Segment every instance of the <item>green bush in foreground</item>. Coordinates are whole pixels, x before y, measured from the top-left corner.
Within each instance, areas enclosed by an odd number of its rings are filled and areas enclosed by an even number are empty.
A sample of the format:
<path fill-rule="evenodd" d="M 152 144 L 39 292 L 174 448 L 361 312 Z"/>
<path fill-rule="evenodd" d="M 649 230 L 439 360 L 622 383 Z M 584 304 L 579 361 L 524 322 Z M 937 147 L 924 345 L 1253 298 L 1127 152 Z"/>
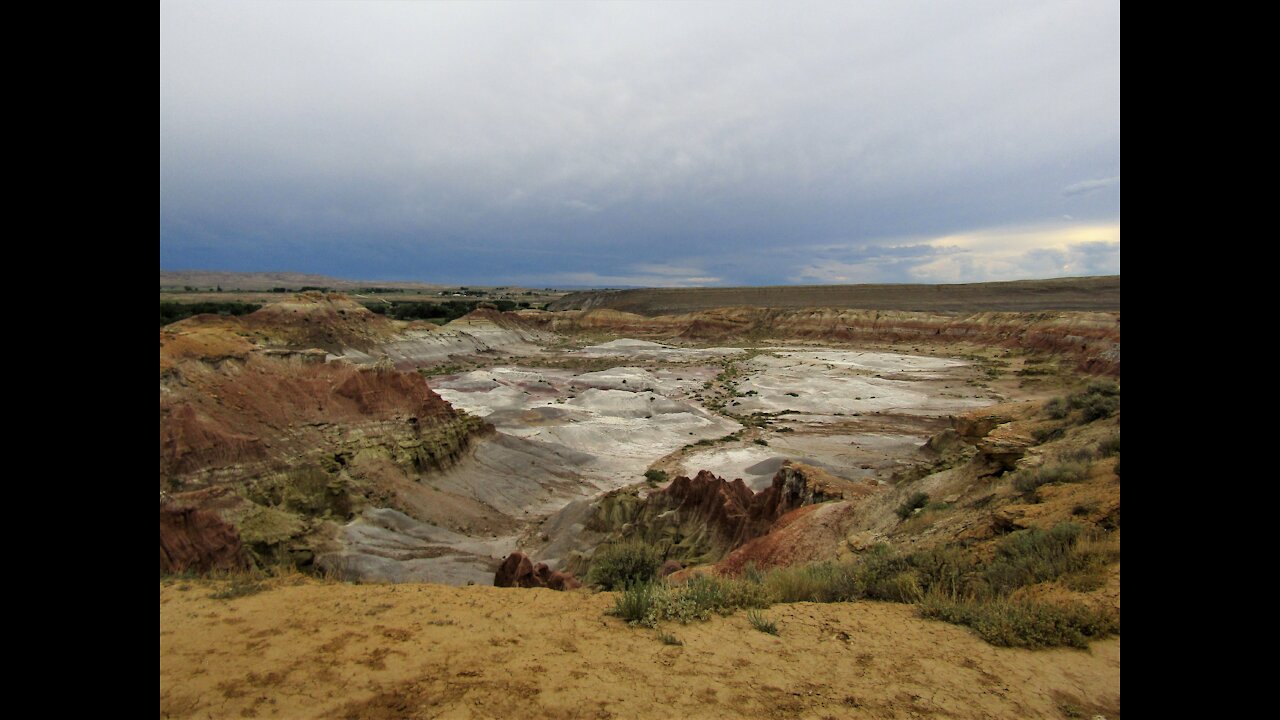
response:
<path fill-rule="evenodd" d="M 970 627 L 989 643 L 997 646 L 1039 648 L 1062 646 L 1087 648 L 1090 640 L 1101 639 L 1120 632 L 1119 615 L 1093 609 L 1080 604 L 1052 604 L 1002 598 L 978 600 L 958 600 L 932 595 L 925 598 L 919 606 L 921 616 Z"/>
<path fill-rule="evenodd" d="M 673 586 L 660 581 L 633 585 L 622 591 L 615 600 L 615 607 L 608 612 L 633 624 L 655 627 L 662 621 L 673 621 L 683 623 L 708 620 L 714 614 L 726 616 L 740 609 L 769 607 L 771 599 L 763 585 L 744 580 L 700 576 L 692 578 L 684 585 Z"/>
<path fill-rule="evenodd" d="M 903 554 L 880 544 L 853 561 L 828 561 L 761 571 L 752 564 L 745 567 L 741 578 L 696 576 L 683 586 L 654 581 L 632 584 L 619 594 L 610 613 L 631 624 L 656 628 L 661 621 L 693 622 L 746 609 L 752 626 L 768 622 L 757 611 L 774 603 L 839 602 L 867 599 L 919 604 L 923 616 L 971 627 L 991 644 L 1023 647 L 1084 646 L 1088 641 L 1119 632 L 1118 616 L 1076 604 L 1049 604 L 1010 598 L 1016 589 L 1055 579 L 1071 590 L 1086 592 L 1104 584 L 1107 564 L 1119 560 L 1118 538 L 1071 523 L 1062 523 L 1049 530 L 1034 528 L 1011 534 L 1000 543 L 992 560 L 982 564 L 960 547 L 943 547 Z"/>
<path fill-rule="evenodd" d="M 1101 570 L 1108 562 L 1119 559 L 1117 549 L 1104 539 L 1087 536 L 1083 527 L 1078 524 L 1063 522 L 1046 531 L 1039 528 L 1032 528 L 1009 535 L 998 547 L 996 556 L 985 568 L 983 576 L 990 590 L 998 594 L 1007 594 L 1020 587 L 1066 577 L 1066 584 L 1073 589 L 1091 589 L 1101 584 Z"/>
<path fill-rule="evenodd" d="M 587 581 L 608 590 L 623 588 L 651 581 L 656 575 L 657 570 L 663 559 L 661 551 L 657 547 L 641 542 L 626 542 L 600 546 L 593 557 Z"/>

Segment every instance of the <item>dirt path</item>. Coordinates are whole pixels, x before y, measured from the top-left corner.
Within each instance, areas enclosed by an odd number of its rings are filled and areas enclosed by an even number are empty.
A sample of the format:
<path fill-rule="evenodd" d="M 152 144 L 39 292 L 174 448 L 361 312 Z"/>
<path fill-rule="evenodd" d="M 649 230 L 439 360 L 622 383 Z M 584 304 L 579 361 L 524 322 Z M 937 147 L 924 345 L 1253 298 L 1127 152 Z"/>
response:
<path fill-rule="evenodd" d="M 164 581 L 160 588 L 160 714 L 162 718 L 313 717 L 362 718 L 939 718 L 1120 717 L 1120 640 L 1096 642 L 1090 650 L 1025 651 L 991 647 L 960 627 L 917 619 L 909 606 L 878 603 L 776 605 L 765 613 L 779 625 L 778 637 L 755 632 L 742 614 L 705 623 L 664 628 L 684 642 L 683 646 L 663 645 L 652 630 L 631 628 L 602 612 L 612 604 L 612 595 L 479 587 L 331 584 L 297 578 L 273 581 L 270 590 L 237 599 L 211 600 L 217 585 L 199 581 Z"/>

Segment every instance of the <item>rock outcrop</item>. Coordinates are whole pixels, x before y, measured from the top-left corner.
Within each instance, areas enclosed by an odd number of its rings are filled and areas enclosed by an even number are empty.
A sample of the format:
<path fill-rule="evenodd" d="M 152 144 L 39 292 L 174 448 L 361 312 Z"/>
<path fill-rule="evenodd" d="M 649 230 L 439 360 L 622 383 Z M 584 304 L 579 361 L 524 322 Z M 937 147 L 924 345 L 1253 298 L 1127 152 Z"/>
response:
<path fill-rule="evenodd" d="M 576 589 L 583 585 L 570 573 L 553 571 L 544 563 L 534 564 L 528 556 L 521 552 L 513 552 L 505 558 L 494 577 L 494 586 L 499 587 L 544 588 L 561 591 Z"/>
<path fill-rule="evenodd" d="M 354 518 L 362 507 L 388 504 L 413 512 L 430 493 L 433 505 L 467 506 L 467 498 L 451 499 L 416 482 L 421 475 L 449 469 L 494 428 L 480 419 L 455 410 L 429 387 L 421 373 L 397 371 L 389 361 L 361 366 L 335 357 L 351 347 L 371 348 L 396 334 L 393 323 L 336 294 L 306 293 L 240 318 L 200 315 L 160 328 L 160 487 L 193 507 L 204 507 L 215 498 L 199 490 L 221 488 L 231 492 L 218 495 L 219 515 L 240 531 L 243 554 L 265 561 L 309 562 L 322 542 L 317 533 Z M 481 517 L 493 512 L 479 506 L 471 514 Z M 188 562 L 180 552 L 174 561 Z"/>
<path fill-rule="evenodd" d="M 867 483 L 844 480 L 811 466 L 788 461 L 776 472 L 769 487 L 756 494 L 740 479 L 729 481 L 704 470 L 693 477 L 679 476 L 665 488 L 650 493 L 643 500 L 633 491 L 619 491 L 603 498 L 586 526 L 587 530 L 605 533 L 619 540 L 639 540 L 666 548 L 668 558 L 683 566 L 717 562 L 733 549 L 770 532 L 777 520 L 797 508 L 847 497 L 860 497 L 874 490 Z"/>
<path fill-rule="evenodd" d="M 212 511 L 161 500 L 160 506 L 160 575 L 194 570 L 201 573 L 217 570 L 232 570 L 248 568 L 249 561 L 235 528 Z"/>

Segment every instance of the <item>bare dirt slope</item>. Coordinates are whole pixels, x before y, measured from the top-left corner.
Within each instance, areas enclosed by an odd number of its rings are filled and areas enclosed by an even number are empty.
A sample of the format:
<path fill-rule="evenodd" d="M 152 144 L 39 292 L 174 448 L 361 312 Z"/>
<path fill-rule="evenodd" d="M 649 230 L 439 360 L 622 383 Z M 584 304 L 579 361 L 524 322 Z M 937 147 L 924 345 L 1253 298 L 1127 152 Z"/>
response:
<path fill-rule="evenodd" d="M 825 718 L 830 717 L 927 718 L 1120 717 L 1120 640 L 1096 641 L 1089 650 L 1029 651 L 991 647 L 960 627 L 918 619 L 910 606 L 880 603 L 776 605 L 765 613 L 779 625 L 778 637 L 754 631 L 743 615 L 663 628 L 683 641 L 683 647 L 661 644 L 653 631 L 625 627 L 620 620 L 602 615 L 613 595 L 479 587 L 325 584 L 297 577 L 273 581 L 271 590 L 227 601 L 210 598 L 216 582 L 176 580 L 160 583 L 160 717 L 165 718 L 275 717 L 280 718 Z"/>
<path fill-rule="evenodd" d="M 1120 276 L 1106 276 L 1001 282 L 936 285 L 914 284 L 884 284 L 708 288 L 655 288 L 574 292 L 549 305 L 548 310 L 585 310 L 605 308 L 646 315 L 685 313 L 722 307 L 745 306 L 784 309 L 822 307 L 929 312 L 1024 312 L 1049 310 L 1120 311 Z"/>

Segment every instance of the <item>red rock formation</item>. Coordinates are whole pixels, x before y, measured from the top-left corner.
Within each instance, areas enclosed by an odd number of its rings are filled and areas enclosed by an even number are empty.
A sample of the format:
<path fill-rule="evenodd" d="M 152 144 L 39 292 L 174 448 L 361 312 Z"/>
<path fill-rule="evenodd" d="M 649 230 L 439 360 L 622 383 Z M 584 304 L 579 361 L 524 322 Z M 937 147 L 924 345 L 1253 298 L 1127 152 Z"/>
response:
<path fill-rule="evenodd" d="M 705 470 L 692 477 L 678 477 L 665 489 L 651 493 L 645 499 L 602 504 L 600 513 L 587 525 L 598 531 L 609 532 L 614 529 L 625 539 L 636 539 L 664 546 L 673 559 L 696 564 L 716 561 L 735 548 L 770 532 L 781 517 L 798 508 L 841 498 L 860 498 L 875 491 L 875 486 L 836 477 L 818 468 L 788 461 L 775 475 L 771 487 L 754 494 L 741 480 L 727 481 Z"/>
<path fill-rule="evenodd" d="M 532 587 L 533 565 L 530 559 L 524 553 L 514 552 L 506 557 L 495 574 L 494 585 L 498 587 Z"/>
<path fill-rule="evenodd" d="M 160 574 L 173 573 L 189 570 L 200 572 L 241 569 L 249 567 L 249 561 L 235 529 L 213 512 L 163 501 L 160 506 Z"/>
<path fill-rule="evenodd" d="M 581 583 L 571 574 L 557 571 L 553 573 L 545 563 L 538 563 L 534 565 L 529 557 L 523 553 L 518 551 L 512 553 L 505 558 L 495 575 L 494 583 L 495 587 L 517 587 L 524 588 L 543 587 L 560 591 L 575 589 L 581 587 Z"/>
<path fill-rule="evenodd" d="M 562 591 L 577 589 L 582 587 L 582 583 L 577 580 L 572 574 L 564 572 L 556 571 L 551 574 L 546 584 L 546 587 L 553 590 Z"/>
<path fill-rule="evenodd" d="M 856 508 L 855 502 L 838 502 L 800 507 L 784 515 L 775 522 L 768 533 L 750 540 L 733 551 L 715 566 L 720 574 L 737 575 L 749 564 L 761 569 L 829 559 L 840 549 Z"/>

